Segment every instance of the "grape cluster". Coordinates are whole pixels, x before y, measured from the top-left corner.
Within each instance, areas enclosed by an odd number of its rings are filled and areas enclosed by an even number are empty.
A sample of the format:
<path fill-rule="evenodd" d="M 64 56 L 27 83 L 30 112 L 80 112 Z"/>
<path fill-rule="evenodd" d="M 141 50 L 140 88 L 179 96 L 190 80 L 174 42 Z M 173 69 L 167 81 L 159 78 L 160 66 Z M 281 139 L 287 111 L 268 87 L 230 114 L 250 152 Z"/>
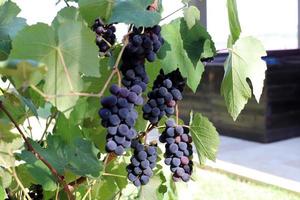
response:
<path fill-rule="evenodd" d="M 147 103 L 143 107 L 143 115 L 144 119 L 149 120 L 152 124 L 156 124 L 164 115 L 170 116 L 170 115 L 174 114 L 176 104 L 178 100 L 182 100 L 182 92 L 185 85 L 185 81 L 180 74 L 179 70 L 174 71 L 166 75 L 161 69 L 160 73 L 154 82 L 152 90 L 148 94 L 148 99 Z"/>
<path fill-rule="evenodd" d="M 99 49 L 99 52 L 100 56 L 106 55 L 110 56 L 110 52 L 108 51 L 110 48 L 110 46 L 113 46 L 116 41 L 116 37 L 115 33 L 116 29 L 114 25 L 112 24 L 105 25 L 102 21 L 102 20 L 98 18 L 98 19 L 95 20 L 93 26 L 92 24 L 92 29 L 96 34 L 96 43 Z"/>
<path fill-rule="evenodd" d="M 43 200 L 43 189 L 41 185 L 31 185 L 29 189 L 28 195 L 30 196 L 32 200 Z"/>
<path fill-rule="evenodd" d="M 192 138 L 189 134 L 189 129 L 185 127 L 176 124 L 173 119 L 168 119 L 166 122 L 166 128 L 161 135 L 159 139 L 162 143 L 166 143 L 165 148 L 166 148 L 165 157 L 165 164 L 170 166 L 171 171 L 173 174 L 173 180 L 178 181 L 182 180 L 186 183 L 190 178 L 193 168 L 192 156 L 193 154 L 191 142 L 192 142 Z"/>
<path fill-rule="evenodd" d="M 135 123 L 138 116 L 137 112 L 134 108 L 135 105 L 143 105 L 143 99 L 141 96 L 142 88 L 137 85 L 134 86 L 129 89 L 112 85 L 110 88 L 111 95 L 103 98 L 101 101 L 102 107 L 99 111 L 99 115 L 102 120 L 102 125 L 107 128 L 107 135 L 106 152 L 113 152 L 117 155 L 121 155 L 124 153 L 125 149 L 131 147 L 131 142 L 137 135 L 137 134 L 134 128 Z"/>
<path fill-rule="evenodd" d="M 122 62 L 121 69 L 123 76 L 122 83 L 125 87 L 129 88 L 134 85 L 140 85 L 144 92 L 149 81 L 148 77 L 145 70 L 145 60 L 149 60 L 147 61 L 152 62 L 156 59 L 156 54 L 160 48 L 164 43 L 164 39 L 162 38 L 160 33 L 161 29 L 160 25 L 156 25 L 156 26 L 148 28 L 142 29 L 144 28 L 138 28 L 134 27 L 132 32 L 129 36 L 129 42 L 125 49 L 122 58 Z"/>
<path fill-rule="evenodd" d="M 156 58 L 156 54 L 160 48 L 164 43 L 164 40 L 161 35 L 161 27 L 158 25 L 154 25 L 156 26 L 145 28 L 143 29 L 142 27 L 138 28 L 134 27 L 132 32 L 129 37 L 129 41 L 128 45 L 127 45 L 124 53 L 127 54 L 131 55 L 131 57 L 126 57 L 126 60 L 132 63 L 140 62 L 146 58 L 149 62 L 153 62 Z"/>
<path fill-rule="evenodd" d="M 144 185 L 148 183 L 151 176 L 152 178 L 153 174 L 153 169 L 156 165 L 157 155 L 157 147 L 155 144 L 149 145 L 145 145 L 141 144 L 138 140 L 134 140 L 132 143 L 132 148 L 134 149 L 134 153 L 130 160 L 132 162 L 127 166 L 128 178 L 135 186 L 139 187 L 140 185 Z"/>

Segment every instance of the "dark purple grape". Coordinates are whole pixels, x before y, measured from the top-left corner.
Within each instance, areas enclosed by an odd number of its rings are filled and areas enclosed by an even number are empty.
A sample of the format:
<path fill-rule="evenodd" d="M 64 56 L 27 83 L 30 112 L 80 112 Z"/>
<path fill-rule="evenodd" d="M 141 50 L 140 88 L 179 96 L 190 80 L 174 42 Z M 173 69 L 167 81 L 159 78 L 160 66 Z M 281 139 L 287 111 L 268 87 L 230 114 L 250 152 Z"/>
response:
<path fill-rule="evenodd" d="M 183 180 L 181 181 L 187 182 L 190 178 L 192 171 L 193 167 L 192 156 L 193 152 L 191 143 L 192 141 L 189 135 L 189 129 L 185 127 L 176 124 L 173 119 L 170 119 L 165 122 L 166 127 L 160 137 L 160 141 L 167 142 L 166 147 L 166 151 L 164 155 L 165 159 L 164 161 L 166 165 L 170 166 L 170 169 L 173 174 L 173 180 L 178 181 Z"/>
<path fill-rule="evenodd" d="M 144 185 L 148 183 L 151 176 L 152 178 L 153 174 L 153 169 L 156 165 L 157 155 L 157 147 L 154 145 L 145 145 L 141 144 L 139 140 L 135 140 L 133 141 L 132 142 L 132 148 L 134 149 L 134 153 L 130 160 L 130 164 L 127 166 L 128 178 L 135 186 L 139 187 L 140 185 Z"/>
<path fill-rule="evenodd" d="M 108 143 L 107 141 L 106 147 L 107 151 L 113 151 L 117 148 L 117 144 L 113 141 L 109 141 Z"/>
<path fill-rule="evenodd" d="M 185 84 L 185 80 L 182 77 L 178 69 L 165 75 L 162 69 L 154 82 L 152 90 L 148 94 L 148 101 L 145 105 L 143 110 L 145 115 L 143 115 L 144 119 L 149 120 L 151 124 L 155 124 L 165 115 L 169 116 L 174 114 L 175 111 L 176 101 L 183 99 L 181 93 Z M 148 104 L 152 108 L 151 113 Z"/>
<path fill-rule="evenodd" d="M 116 35 L 113 33 L 117 30 L 116 29 L 112 24 L 105 25 L 102 21 L 101 19 L 97 19 L 94 22 L 93 26 L 92 24 L 92 30 L 95 32 L 96 36 L 96 43 L 99 48 L 99 55 L 102 56 L 104 55 L 107 56 L 111 55 L 111 52 L 107 51 L 110 49 L 110 46 L 113 46 L 116 40 Z M 100 20 L 101 22 L 101 23 L 99 22 Z"/>
<path fill-rule="evenodd" d="M 112 85 L 110 88 L 110 91 L 113 95 L 105 97 L 100 101 L 103 107 L 99 111 L 99 115 L 102 119 L 101 124 L 107 128 L 107 138 L 106 136 L 107 143 L 105 148 L 108 153 L 113 152 L 117 155 L 122 155 L 131 145 L 132 140 L 137 137 L 137 133 L 133 127 L 138 116 L 137 112 L 133 107 L 139 103 L 133 98 L 137 97 L 137 93 L 133 90 L 129 90 L 126 88 L 121 88 L 116 85 Z M 133 88 L 138 92 L 140 91 L 140 87 L 138 86 Z"/>

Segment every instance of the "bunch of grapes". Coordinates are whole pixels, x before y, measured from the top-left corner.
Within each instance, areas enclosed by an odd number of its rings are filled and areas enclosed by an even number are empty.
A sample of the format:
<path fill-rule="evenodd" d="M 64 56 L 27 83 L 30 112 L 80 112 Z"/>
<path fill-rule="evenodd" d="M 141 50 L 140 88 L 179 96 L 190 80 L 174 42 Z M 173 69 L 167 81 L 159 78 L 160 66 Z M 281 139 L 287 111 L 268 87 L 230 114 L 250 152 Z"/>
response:
<path fill-rule="evenodd" d="M 129 36 L 129 42 L 125 49 L 123 54 L 122 59 L 121 71 L 124 76 L 122 80 L 122 84 L 126 87 L 130 88 L 133 85 L 139 84 L 145 92 L 149 79 L 145 70 L 145 62 L 146 58 L 150 63 L 154 61 L 156 57 L 156 54 L 165 41 L 161 36 L 160 32 L 162 28 L 158 25 L 155 26 L 148 28 L 142 29 L 144 28 L 138 28 L 134 27 L 132 32 Z"/>
<path fill-rule="evenodd" d="M 101 100 L 102 107 L 99 111 L 99 115 L 102 120 L 102 125 L 107 128 L 107 135 L 106 152 L 113 152 L 118 155 L 122 155 L 124 153 L 125 149 L 131 147 L 131 142 L 137 135 L 137 134 L 134 128 L 135 123 L 138 116 L 137 112 L 134 108 L 135 105 L 143 105 L 143 99 L 141 96 L 142 88 L 137 85 L 134 86 L 129 89 L 125 88 L 121 88 L 116 85 L 113 85 L 109 88 L 112 95 L 105 97 Z"/>
<path fill-rule="evenodd" d="M 154 82 L 152 90 L 148 94 L 148 101 L 143 107 L 143 115 L 144 119 L 149 120 L 152 124 L 156 124 L 164 115 L 170 116 L 170 115 L 174 114 L 176 104 L 178 100 L 182 100 L 182 92 L 185 85 L 185 81 L 180 74 L 179 70 L 174 71 L 166 75 L 165 75 L 163 71 L 161 70 L 157 78 Z"/>
<path fill-rule="evenodd" d="M 41 185 L 31 185 L 29 189 L 28 195 L 30 196 L 32 200 L 42 200 L 43 198 L 43 189 Z"/>
<path fill-rule="evenodd" d="M 128 178 L 135 186 L 139 187 L 140 185 L 144 185 L 148 183 L 151 176 L 152 178 L 153 174 L 153 169 L 156 165 L 157 155 L 157 148 L 156 144 L 149 145 L 145 145 L 141 144 L 138 140 L 134 140 L 132 143 L 132 148 L 134 149 L 134 153 L 130 160 L 132 162 L 127 166 Z"/>
<path fill-rule="evenodd" d="M 164 160 L 165 164 L 170 166 L 171 171 L 173 174 L 173 180 L 178 181 L 182 180 L 186 183 L 190 178 L 193 167 L 192 157 L 193 153 L 191 144 L 192 140 L 191 136 L 189 134 L 189 129 L 185 127 L 176 124 L 173 119 L 168 119 L 166 123 L 166 128 L 159 138 L 162 143 L 166 143 L 165 162 Z"/>
<path fill-rule="evenodd" d="M 92 29 L 96 34 L 96 43 L 99 49 L 99 52 L 100 56 L 106 55 L 109 56 L 110 54 L 109 50 L 111 46 L 113 46 L 116 41 L 116 37 L 115 33 L 116 29 L 114 25 L 112 24 L 105 25 L 102 20 L 98 18 L 98 19 L 95 20 L 93 26 L 92 24 Z"/>
<path fill-rule="evenodd" d="M 146 58 L 149 62 L 153 62 L 156 58 L 156 54 L 160 48 L 164 43 L 164 40 L 161 35 L 161 27 L 158 25 L 154 25 L 156 26 L 145 28 L 141 28 L 143 27 L 138 28 L 134 27 L 132 32 L 129 37 L 129 43 L 126 47 L 125 51 L 125 55 L 128 54 L 132 57 L 128 57 L 127 56 L 125 60 L 131 63 L 140 62 Z"/>
<path fill-rule="evenodd" d="M 149 83 L 149 78 L 145 70 L 144 64 L 138 64 L 124 65 L 124 63 L 121 67 L 122 75 L 123 73 L 122 83 L 125 87 L 129 88 L 133 86 L 134 85 L 139 85 L 142 89 L 142 91 L 145 91 L 147 87 L 148 81 Z"/>

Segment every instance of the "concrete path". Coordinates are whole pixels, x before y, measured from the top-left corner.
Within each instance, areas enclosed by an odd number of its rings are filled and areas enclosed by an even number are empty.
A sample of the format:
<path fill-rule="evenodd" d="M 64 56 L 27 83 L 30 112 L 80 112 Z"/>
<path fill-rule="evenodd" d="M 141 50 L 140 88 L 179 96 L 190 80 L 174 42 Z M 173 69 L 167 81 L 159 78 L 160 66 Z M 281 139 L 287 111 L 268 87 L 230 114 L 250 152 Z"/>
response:
<path fill-rule="evenodd" d="M 272 184 L 298 192 L 300 192 L 300 137 L 282 141 L 268 144 L 257 143 L 229 137 L 221 136 L 221 141 L 217 163 L 208 163 L 213 167 L 219 168 L 229 172 L 267 183 Z"/>

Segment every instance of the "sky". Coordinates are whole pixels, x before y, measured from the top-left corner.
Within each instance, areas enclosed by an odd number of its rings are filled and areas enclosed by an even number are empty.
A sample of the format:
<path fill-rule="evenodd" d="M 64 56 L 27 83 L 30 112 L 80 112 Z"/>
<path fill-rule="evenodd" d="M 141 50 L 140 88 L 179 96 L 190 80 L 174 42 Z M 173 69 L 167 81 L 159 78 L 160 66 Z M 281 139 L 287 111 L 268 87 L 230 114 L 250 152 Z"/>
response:
<path fill-rule="evenodd" d="M 243 35 L 253 35 L 259 38 L 267 49 L 278 49 L 297 48 L 298 41 L 297 37 L 298 15 L 297 10 L 298 0 L 289 0 L 285 1 L 279 0 L 237 0 L 238 8 Z M 226 48 L 226 43 L 229 33 L 226 6 L 226 0 L 207 0 L 208 18 L 208 30 L 214 40 L 217 49 L 222 49 Z M 26 18 L 29 24 L 33 24 L 37 22 L 44 22 L 50 24 L 58 11 L 65 6 L 63 0 L 56 6 L 56 0 L 12 0 L 15 2 L 21 7 L 22 11 L 18 16 Z M 163 0 L 164 8 L 164 13 L 161 15 L 164 16 L 181 7 L 182 5 L 180 0 L 174 0 L 170 3 L 171 0 Z M 165 23 L 178 16 L 182 16 L 182 11 L 164 21 Z M 123 34 L 123 30 L 118 34 Z M 121 27 L 125 30 L 124 26 Z"/>

